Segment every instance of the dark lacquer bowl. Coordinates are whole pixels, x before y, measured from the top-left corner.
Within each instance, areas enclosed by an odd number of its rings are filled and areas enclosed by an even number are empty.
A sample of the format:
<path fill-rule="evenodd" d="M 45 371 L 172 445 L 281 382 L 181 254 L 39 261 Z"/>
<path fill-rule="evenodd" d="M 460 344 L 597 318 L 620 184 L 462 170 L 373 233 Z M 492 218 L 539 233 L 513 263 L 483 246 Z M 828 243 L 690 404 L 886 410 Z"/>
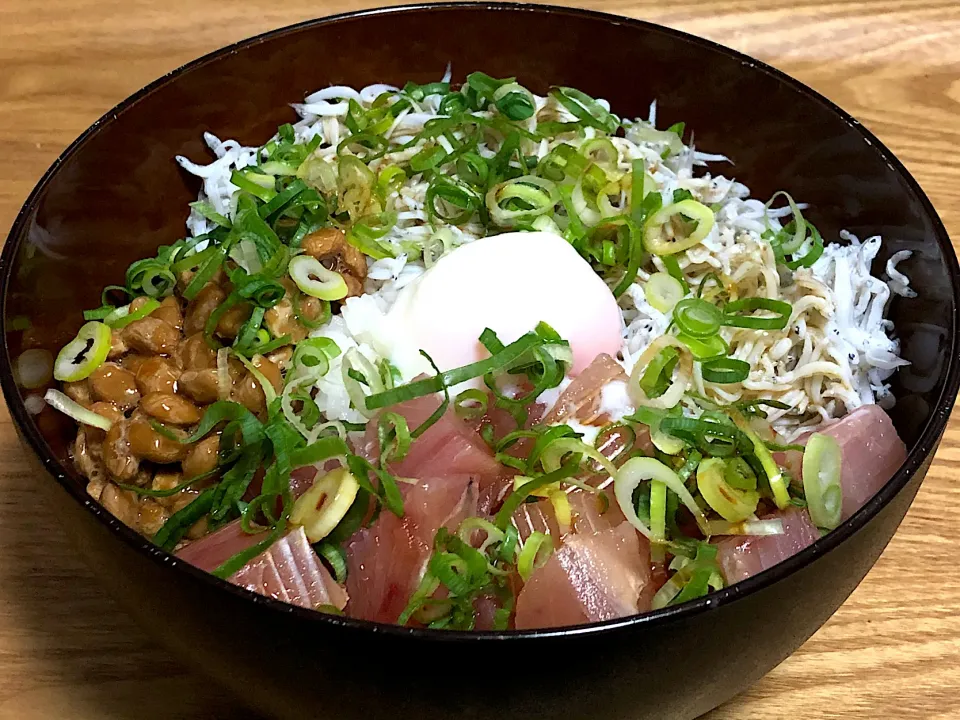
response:
<path fill-rule="evenodd" d="M 303 718 L 694 718 L 744 689 L 789 655 L 835 611 L 868 571 L 895 531 L 915 495 L 944 430 L 958 387 L 956 307 L 960 274 L 950 240 L 930 203 L 899 161 L 857 122 L 818 94 L 765 65 L 703 40 L 638 21 L 570 9 L 482 4 L 404 7 L 345 15 L 282 29 L 221 50 L 160 79 L 103 117 L 62 155 L 28 199 L 2 252 L 3 328 L 6 345 L 0 379 L 18 430 L 48 476 L 52 500 L 76 544 L 109 588 L 159 639 L 252 704 L 275 716 Z M 127 529 L 87 497 L 65 451 L 75 428 L 51 409 L 31 418 L 10 369 L 24 343 L 58 348 L 81 324 L 80 309 L 98 306 L 101 287 L 121 281 L 127 264 L 182 236 L 187 205 L 199 187 L 176 166 L 174 155 L 209 161 L 201 136 L 206 130 L 256 146 L 295 116 L 288 104 L 325 85 L 437 80 L 449 61 L 457 79 L 478 68 L 495 76 L 517 75 L 521 83 L 543 94 L 551 84 L 570 85 L 607 99 L 622 116 L 643 116 L 656 97 L 662 126 L 684 120 L 702 149 L 725 153 L 736 161 L 732 173 L 762 199 L 781 188 L 812 204 L 809 215 L 828 239 L 844 227 L 862 237 L 879 233 L 886 239 L 879 262 L 900 249 L 915 251 L 908 268 L 920 298 L 894 301 L 891 313 L 912 366 L 894 377 L 896 426 L 910 449 L 906 463 L 880 494 L 833 533 L 770 571 L 703 599 L 647 615 L 563 630 L 471 634 L 403 629 L 310 612 L 253 595 L 185 565 Z"/>

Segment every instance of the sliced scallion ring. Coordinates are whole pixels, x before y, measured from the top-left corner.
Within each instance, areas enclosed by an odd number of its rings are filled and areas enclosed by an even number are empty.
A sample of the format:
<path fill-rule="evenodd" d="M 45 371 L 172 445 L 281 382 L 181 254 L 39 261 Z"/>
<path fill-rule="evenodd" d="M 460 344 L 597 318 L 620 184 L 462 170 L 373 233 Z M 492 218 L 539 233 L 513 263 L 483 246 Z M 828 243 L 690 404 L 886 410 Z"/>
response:
<path fill-rule="evenodd" d="M 703 362 L 726 356 L 729 352 L 729 347 L 725 340 L 718 334 L 703 339 L 690 337 L 682 332 L 677 335 L 678 340 L 686 346 L 697 361 Z"/>
<path fill-rule="evenodd" d="M 832 436 L 821 433 L 813 433 L 808 440 L 803 454 L 802 469 L 804 491 L 808 509 L 812 520 L 819 527 L 831 530 L 838 526 L 842 518 L 843 493 L 841 483 L 842 461 L 842 450 L 836 439 Z"/>
<path fill-rule="evenodd" d="M 768 329 L 783 330 L 787 325 L 792 312 L 792 305 L 785 301 L 759 297 L 748 297 L 728 303 L 724 308 L 723 315 L 723 325 L 734 327 L 753 329 Z M 765 311 L 774 314 L 765 316 L 756 316 L 751 314 L 758 310 Z M 739 314 L 744 312 L 749 314 Z"/>
<path fill-rule="evenodd" d="M 718 384 L 730 384 L 742 382 L 750 375 L 750 365 L 745 361 L 727 357 L 720 357 L 701 363 L 701 374 L 705 381 Z"/>
<path fill-rule="evenodd" d="M 535 109 L 535 102 L 531 92 L 514 81 L 503 85 L 495 91 L 492 98 L 499 112 L 511 120 L 516 121 L 525 120 L 533 116 Z"/>
<path fill-rule="evenodd" d="M 644 231 L 644 244 L 648 252 L 658 255 L 667 255 L 682 252 L 702 242 L 711 231 L 715 223 L 714 215 L 710 208 L 695 200 L 687 199 L 671 204 L 661 209 L 646 220 Z M 681 216 L 697 222 L 695 229 L 687 237 L 666 237 L 663 231 L 665 226 L 676 218 Z"/>
<path fill-rule="evenodd" d="M 683 298 L 686 292 L 682 284 L 668 273 L 658 272 L 650 276 L 643 288 L 646 298 L 650 305 L 660 312 L 665 314 L 670 313 Z"/>
<path fill-rule="evenodd" d="M 51 388 L 46 391 L 44 399 L 50 406 L 70 417 L 79 423 L 96 427 L 106 431 L 112 427 L 112 421 L 83 407 L 61 392 Z"/>
<path fill-rule="evenodd" d="M 454 400 L 454 408 L 456 415 L 462 419 L 469 420 L 475 419 L 483 416 L 486 412 L 489 399 L 486 393 L 478 389 L 466 389 L 458 394 Z"/>
<path fill-rule="evenodd" d="M 649 507 L 652 539 L 653 544 L 651 548 L 651 559 L 655 562 L 663 560 L 664 549 L 662 544 L 666 539 L 666 512 L 667 486 L 662 482 L 653 478 L 650 483 L 650 503 Z"/>
<path fill-rule="evenodd" d="M 784 191 L 777 191 L 765 205 L 765 219 L 769 222 L 767 214 L 778 197 L 782 195 L 787 201 L 793 215 L 794 230 L 794 234 L 790 241 L 781 243 L 780 248 L 784 254 L 791 254 L 799 250 L 806 237 L 807 224 L 802 214 L 800 209 L 790 194 Z"/>
<path fill-rule="evenodd" d="M 720 328 L 723 318 L 721 310 L 711 303 L 699 298 L 686 298 L 678 302 L 674 308 L 673 319 L 680 331 L 691 337 L 701 339 L 716 335 Z"/>
<path fill-rule="evenodd" d="M 727 460 L 724 472 L 724 478 L 731 487 L 741 490 L 756 490 L 757 486 L 757 478 L 755 473 L 748 463 L 741 457 L 737 456 Z"/>
<path fill-rule="evenodd" d="M 133 322 L 148 316 L 155 310 L 160 307 L 160 303 L 156 300 L 152 298 L 145 298 L 142 306 L 135 311 L 130 312 L 130 305 L 128 305 L 118 308 L 105 317 L 103 321 L 104 323 L 114 329 L 121 329 Z"/>
<path fill-rule="evenodd" d="M 693 369 L 692 357 L 684 345 L 673 335 L 662 335 L 650 344 L 637 360 L 628 384 L 628 391 L 635 405 L 663 409 L 670 409 L 678 404 L 692 379 Z M 669 346 L 679 349 L 679 358 L 676 364 L 676 375 L 672 378 L 662 378 L 671 382 L 657 397 L 650 397 L 641 385 L 647 370 L 663 349 Z M 657 373 L 662 377 L 662 373 Z"/>
<path fill-rule="evenodd" d="M 102 322 L 91 321 L 81 327 L 76 337 L 59 352 L 54 364 L 54 378 L 62 382 L 75 382 L 86 378 L 105 361 L 111 346 L 111 329 Z"/>
<path fill-rule="evenodd" d="M 741 522 L 753 516 L 760 499 L 759 493 L 754 490 L 743 490 L 732 487 L 725 480 L 726 464 L 721 458 L 709 458 L 701 462 L 697 469 L 697 488 L 708 505 L 727 521 L 732 523 Z"/>
<path fill-rule="evenodd" d="M 524 582 L 528 581 L 535 570 L 546 564 L 553 551 L 553 544 L 549 535 L 535 530 L 525 541 L 517 559 L 517 570 Z"/>
<path fill-rule="evenodd" d="M 585 458 L 589 458 L 597 463 L 611 476 L 616 475 L 616 468 L 611 461 L 596 449 L 576 438 L 564 437 L 550 442 L 542 451 L 540 458 L 541 463 L 545 471 L 549 473 L 559 469 L 563 462 L 564 458 L 571 454 L 582 454 Z"/>
<path fill-rule="evenodd" d="M 648 539 L 652 538 L 651 530 L 640 520 L 633 502 L 634 492 L 641 483 L 647 480 L 655 480 L 662 483 L 676 494 L 684 505 L 694 516 L 701 530 L 705 530 L 707 522 L 703 512 L 676 472 L 654 458 L 636 457 L 627 461 L 618 471 L 615 477 L 614 488 L 617 501 L 628 522 Z"/>
<path fill-rule="evenodd" d="M 290 276 L 303 293 L 326 301 L 339 300 L 345 297 L 348 293 L 348 288 L 341 274 L 326 268 L 317 259 L 307 255 L 299 255 L 290 260 L 288 270 Z"/>
<path fill-rule="evenodd" d="M 314 483 L 308 491 L 296 501 L 290 516 L 291 522 L 303 526 L 307 536 L 311 543 L 317 542 L 329 535 L 350 509 L 360 488 L 358 481 L 346 468 L 339 468 L 324 475 Z"/>
<path fill-rule="evenodd" d="M 639 386 L 646 396 L 652 399 L 662 396 L 670 386 L 674 369 L 679 361 L 680 353 L 675 347 L 668 346 L 661 349 L 659 353 L 653 358 L 644 371 L 639 382 Z"/>
<path fill-rule="evenodd" d="M 490 189 L 486 196 L 486 205 L 492 221 L 500 227 L 510 227 L 523 222 L 530 222 L 537 217 L 552 211 L 560 199 L 555 183 L 537 176 L 527 175 L 497 184 Z"/>
<path fill-rule="evenodd" d="M 773 496 L 774 501 L 779 509 L 784 509 L 790 505 L 790 498 L 786 481 L 783 474 L 765 443 L 749 426 L 746 420 L 736 412 L 732 416 L 737 426 L 749 439 L 753 446 L 754 452 L 768 480 Z"/>
<path fill-rule="evenodd" d="M 616 170 L 619 159 L 619 154 L 616 148 L 610 139 L 605 137 L 599 137 L 588 141 L 583 144 L 580 149 L 581 154 L 590 162 L 596 163 L 608 171 Z"/>

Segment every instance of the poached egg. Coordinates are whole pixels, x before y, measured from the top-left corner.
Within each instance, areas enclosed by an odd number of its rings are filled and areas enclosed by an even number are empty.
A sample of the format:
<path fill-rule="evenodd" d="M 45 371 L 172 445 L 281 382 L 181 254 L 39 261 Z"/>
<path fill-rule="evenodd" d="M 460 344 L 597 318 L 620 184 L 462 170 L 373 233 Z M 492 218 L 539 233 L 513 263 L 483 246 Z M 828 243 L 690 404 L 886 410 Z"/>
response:
<path fill-rule="evenodd" d="M 419 351 L 427 352 L 442 372 L 490 357 L 478 339 L 486 327 L 494 331 L 502 342 L 508 345 L 544 321 L 570 343 L 574 362 L 568 373 L 576 376 L 601 352 L 616 356 L 622 345 L 623 322 L 618 303 L 605 283 L 567 241 L 551 232 L 512 232 L 479 239 L 454 250 L 400 291 L 395 302 L 386 313 L 378 310 L 371 296 L 348 299 L 342 314 L 353 335 L 390 360 L 405 380 L 433 371 Z"/>

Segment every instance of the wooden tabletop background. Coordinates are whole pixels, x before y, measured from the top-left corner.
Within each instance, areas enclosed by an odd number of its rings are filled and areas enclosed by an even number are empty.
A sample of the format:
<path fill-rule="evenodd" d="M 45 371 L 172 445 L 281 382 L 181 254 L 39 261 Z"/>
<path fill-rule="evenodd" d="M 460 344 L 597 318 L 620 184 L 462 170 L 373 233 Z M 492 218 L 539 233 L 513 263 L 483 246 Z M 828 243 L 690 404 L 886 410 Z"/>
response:
<path fill-rule="evenodd" d="M 654 21 L 703 36 L 769 62 L 823 93 L 857 117 L 891 147 L 926 190 L 952 234 L 960 240 L 960 9 L 956 0 L 584 0 L 583 6 Z M 52 514 L 40 506 L 32 476 L 5 409 L 0 409 L 0 719 L 151 720 L 186 718 L 253 720 L 255 716 L 227 699 L 205 679 L 185 671 L 167 652 L 151 643 L 96 582 L 70 548 Z M 938 456 L 904 524 L 872 572 L 839 612 L 799 651 L 750 690 L 708 716 L 709 720 L 792 718 L 960 718 L 960 581 L 956 521 L 960 511 L 960 490 L 956 483 L 960 453 L 960 417 L 950 426 Z M 309 18 L 379 4 L 369 0 L 0 0 L 0 235 L 4 234 L 36 181 L 64 147 L 101 114 L 149 81 L 200 55 L 250 35 Z"/>

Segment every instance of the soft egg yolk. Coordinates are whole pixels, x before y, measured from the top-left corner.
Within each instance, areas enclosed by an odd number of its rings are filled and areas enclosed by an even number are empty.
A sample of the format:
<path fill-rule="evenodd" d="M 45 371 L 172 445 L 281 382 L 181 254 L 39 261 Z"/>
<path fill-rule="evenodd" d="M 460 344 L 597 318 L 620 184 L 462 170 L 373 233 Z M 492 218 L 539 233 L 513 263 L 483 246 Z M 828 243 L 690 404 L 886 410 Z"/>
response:
<path fill-rule="evenodd" d="M 569 373 L 574 376 L 585 369 L 599 353 L 615 355 L 621 350 L 623 321 L 618 304 L 606 284 L 567 241 L 552 232 L 513 232 L 480 239 L 464 245 L 445 256 L 413 283 L 402 290 L 386 321 L 404 334 L 404 344 L 426 351 L 441 370 L 447 370 L 490 357 L 478 339 L 485 328 L 493 330 L 505 345 L 515 341 L 544 321 L 570 343 L 574 361 Z"/>

